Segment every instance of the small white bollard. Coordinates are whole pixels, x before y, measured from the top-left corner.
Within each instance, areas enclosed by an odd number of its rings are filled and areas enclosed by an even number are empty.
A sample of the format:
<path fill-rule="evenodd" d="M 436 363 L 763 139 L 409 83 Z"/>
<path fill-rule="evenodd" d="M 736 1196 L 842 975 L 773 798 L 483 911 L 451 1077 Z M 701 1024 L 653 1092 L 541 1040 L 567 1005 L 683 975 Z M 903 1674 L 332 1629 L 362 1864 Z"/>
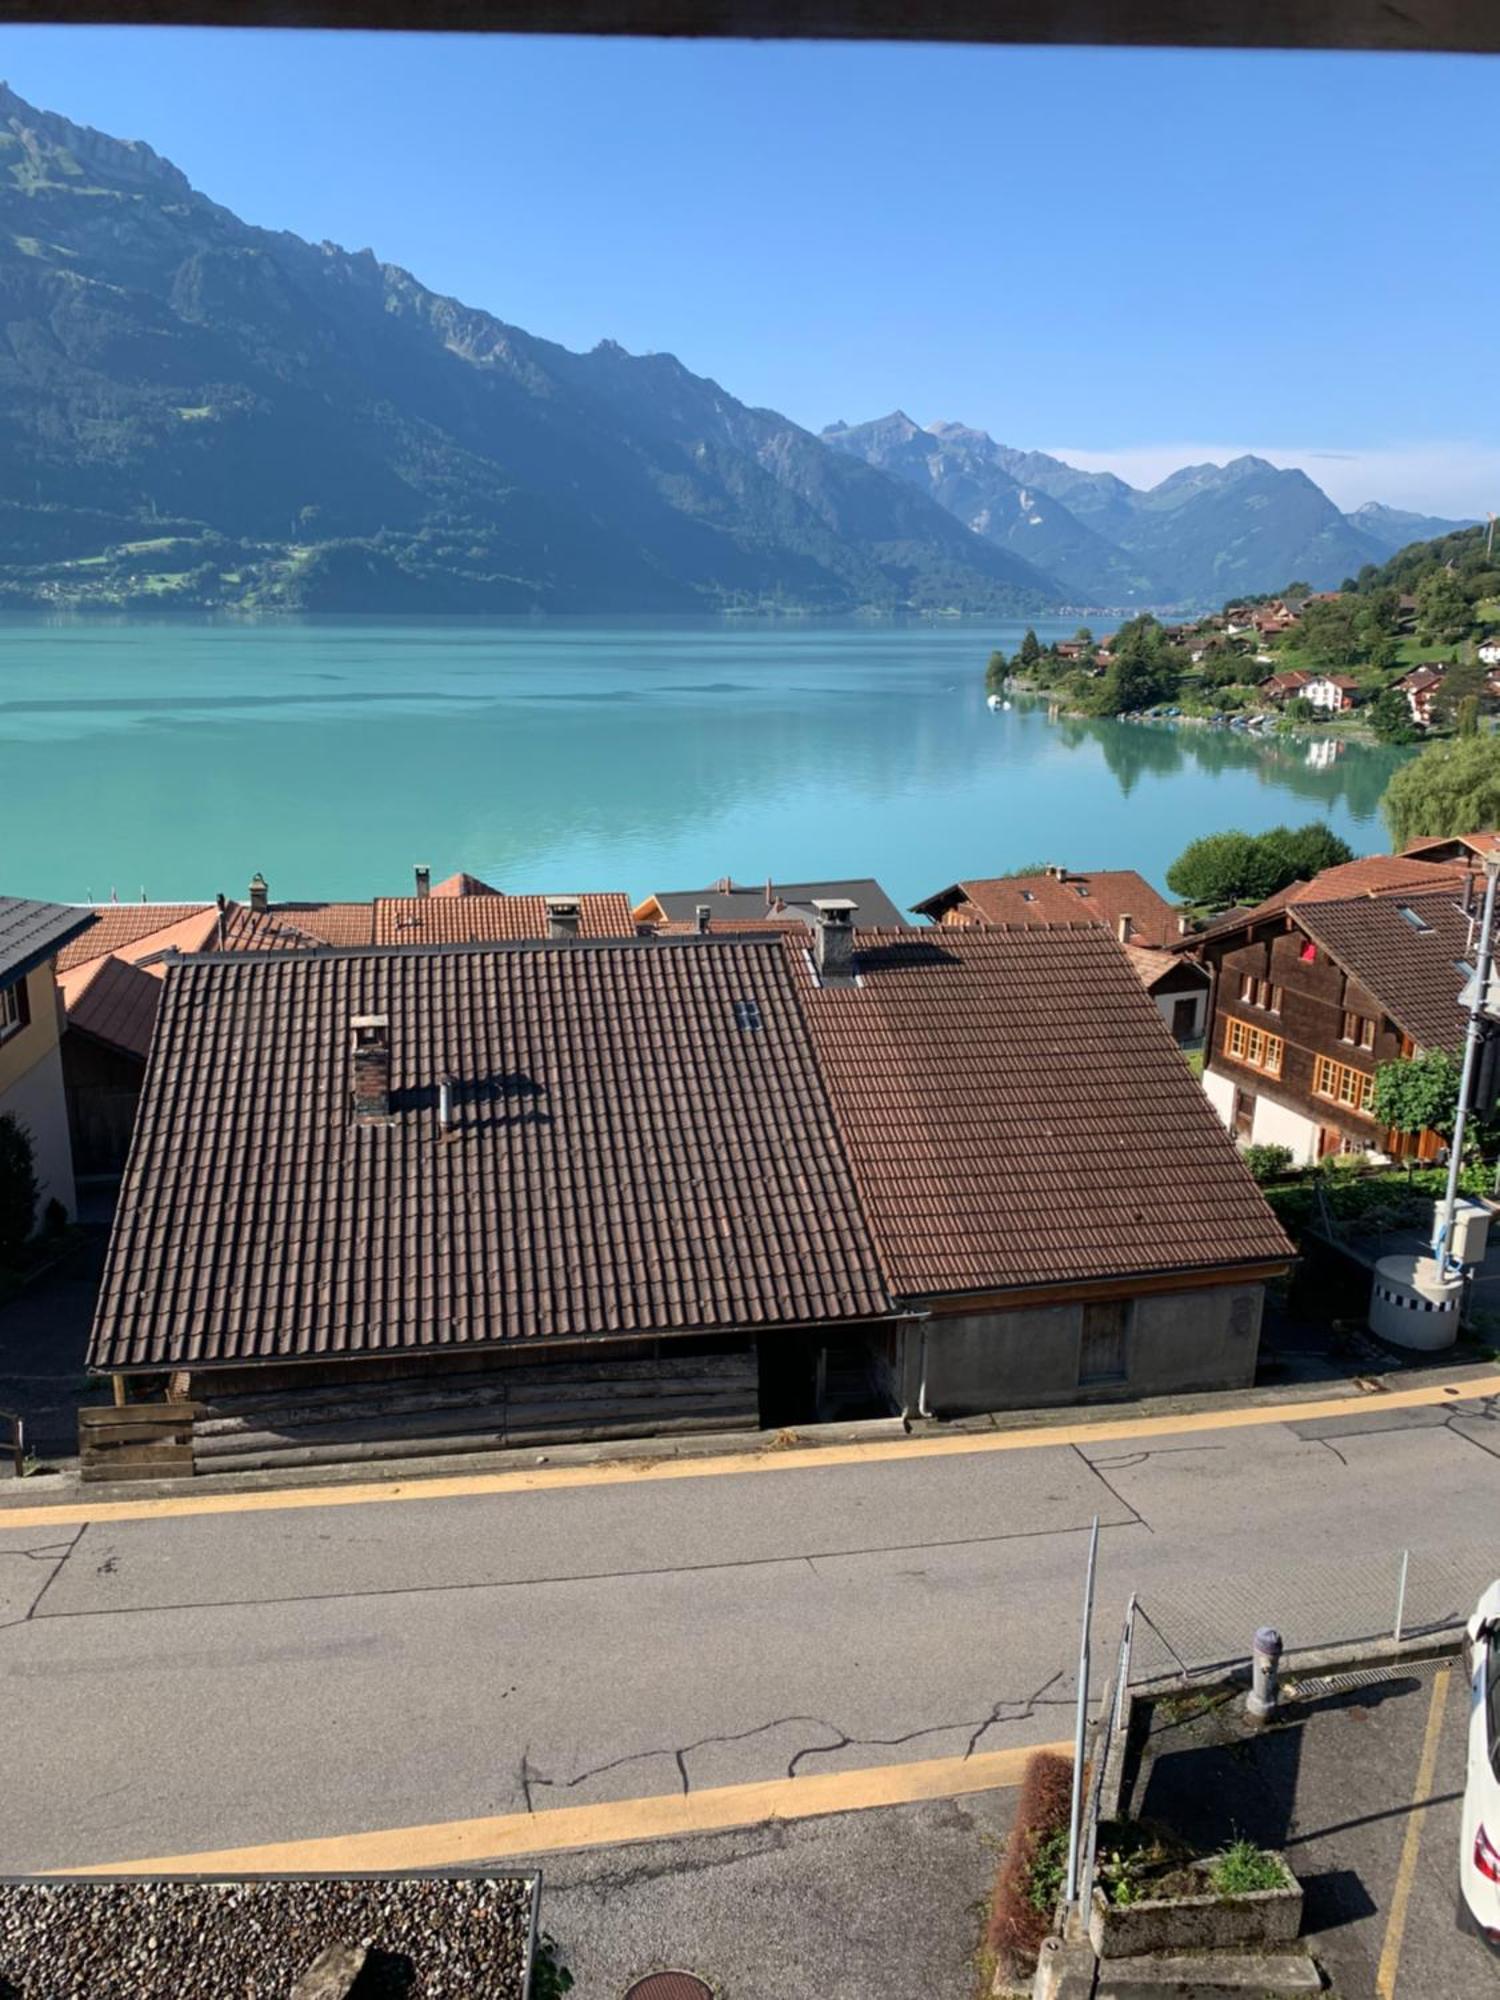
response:
<path fill-rule="evenodd" d="M 1277 1712 L 1279 1666 L 1283 1648 L 1281 1636 L 1273 1627 L 1261 1627 L 1255 1633 L 1252 1656 L 1252 1685 L 1246 1700 L 1246 1713 L 1253 1722 L 1262 1723 L 1274 1718 Z"/>

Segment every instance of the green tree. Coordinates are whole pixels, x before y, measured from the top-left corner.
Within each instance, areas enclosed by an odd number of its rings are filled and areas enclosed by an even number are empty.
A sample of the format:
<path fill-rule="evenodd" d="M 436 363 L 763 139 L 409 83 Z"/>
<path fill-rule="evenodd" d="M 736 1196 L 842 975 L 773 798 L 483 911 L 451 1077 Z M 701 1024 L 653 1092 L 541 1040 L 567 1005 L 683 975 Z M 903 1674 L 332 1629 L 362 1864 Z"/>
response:
<path fill-rule="evenodd" d="M 1190 844 L 1166 872 L 1167 886 L 1185 901 L 1219 908 L 1236 902 L 1258 903 L 1294 881 L 1309 879 L 1324 869 L 1353 859 L 1351 848 L 1320 821 L 1295 829 L 1276 827 L 1257 837 L 1235 830 L 1201 837 Z"/>
<path fill-rule="evenodd" d="M 1417 587 L 1419 633 L 1423 640 L 1443 644 L 1459 639 L 1466 634 L 1473 619 L 1468 598 L 1457 575 L 1445 566 L 1432 570 Z"/>
<path fill-rule="evenodd" d="M 1400 643 L 1395 634 L 1384 629 L 1366 624 L 1362 628 L 1362 650 L 1367 663 L 1378 668 L 1389 669 L 1400 664 Z"/>
<path fill-rule="evenodd" d="M 1452 1134 L 1456 1120 L 1461 1067 L 1457 1058 L 1441 1048 L 1414 1058 L 1392 1060 L 1377 1066 L 1372 1107 L 1376 1119 L 1398 1132 L 1414 1135 L 1429 1129 L 1444 1137 Z"/>
<path fill-rule="evenodd" d="M 986 669 L 986 684 L 992 690 L 998 689 L 1003 683 L 1008 673 L 1008 663 L 1004 651 L 997 648 L 991 652 Z"/>
<path fill-rule="evenodd" d="M 1016 665 L 1024 671 L 1029 671 L 1039 664 L 1044 654 L 1034 629 L 1028 627 L 1024 634 L 1015 658 Z"/>
<path fill-rule="evenodd" d="M 1327 668 L 1339 668 L 1355 664 L 1363 652 L 1360 615 L 1357 599 L 1341 597 L 1331 602 L 1309 602 L 1304 606 L 1294 639 L 1296 649 L 1315 664 Z"/>
<path fill-rule="evenodd" d="M 1086 625 L 1081 625 L 1075 632 L 1073 643 L 1086 651 L 1091 650 L 1095 647 L 1095 640 L 1091 629 Z"/>
<path fill-rule="evenodd" d="M 1296 880 L 1308 880 L 1325 869 L 1352 861 L 1354 857 L 1352 848 L 1323 822 L 1313 821 L 1295 830 L 1277 826 L 1258 838 L 1264 864 L 1277 878 L 1261 893 L 1270 894 Z"/>
<path fill-rule="evenodd" d="M 1377 696 L 1365 712 L 1377 740 L 1389 744 L 1403 744 L 1415 741 L 1417 734 L 1406 697 L 1397 688 L 1389 688 Z"/>
<path fill-rule="evenodd" d="M 0 1116 L 0 1264 L 12 1257 L 30 1237 L 34 1228 L 38 1195 L 33 1144 L 29 1130 L 11 1113 Z"/>
<path fill-rule="evenodd" d="M 1478 735 L 1480 723 L 1480 702 L 1477 694 L 1465 697 L 1458 705 L 1455 713 L 1454 722 L 1457 735 L 1461 737 L 1473 737 Z"/>
<path fill-rule="evenodd" d="M 1380 802 L 1395 847 L 1399 850 L 1420 837 L 1441 837 L 1500 827 L 1500 736 L 1482 735 L 1435 742 L 1393 775 Z"/>
<path fill-rule="evenodd" d="M 1459 661 L 1448 667 L 1433 704 L 1434 716 L 1445 725 L 1457 726 L 1465 704 L 1474 703 L 1475 728 L 1462 733 L 1475 734 L 1480 703 L 1487 687 L 1484 669 L 1475 661 Z"/>

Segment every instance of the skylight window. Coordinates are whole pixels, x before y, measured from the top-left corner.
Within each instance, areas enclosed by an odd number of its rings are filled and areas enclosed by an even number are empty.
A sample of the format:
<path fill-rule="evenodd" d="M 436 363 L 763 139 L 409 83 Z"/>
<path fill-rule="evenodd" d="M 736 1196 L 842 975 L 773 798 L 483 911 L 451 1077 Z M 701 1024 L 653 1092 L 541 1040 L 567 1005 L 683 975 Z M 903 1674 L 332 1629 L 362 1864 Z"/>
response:
<path fill-rule="evenodd" d="M 1036 901 L 1036 893 L 1028 889 L 1022 889 L 1021 894 L 1022 902 L 1033 903 Z"/>
<path fill-rule="evenodd" d="M 735 1023 L 743 1031 L 760 1031 L 764 1025 L 757 1000 L 751 999 L 739 999 L 734 1004 Z"/>
<path fill-rule="evenodd" d="M 1081 898 L 1087 898 L 1089 894 L 1088 886 L 1084 884 L 1075 884 L 1075 893 Z"/>
<path fill-rule="evenodd" d="M 1416 931 L 1424 933 L 1431 931 L 1431 926 L 1414 910 L 1408 906 L 1403 905 L 1398 907 L 1400 916 Z"/>

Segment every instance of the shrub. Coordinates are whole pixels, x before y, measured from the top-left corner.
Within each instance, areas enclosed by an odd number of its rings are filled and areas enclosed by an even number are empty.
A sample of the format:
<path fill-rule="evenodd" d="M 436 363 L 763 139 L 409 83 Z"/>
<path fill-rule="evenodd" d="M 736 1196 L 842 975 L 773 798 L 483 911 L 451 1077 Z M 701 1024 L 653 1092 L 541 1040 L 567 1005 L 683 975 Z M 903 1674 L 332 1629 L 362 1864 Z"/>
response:
<path fill-rule="evenodd" d="M 34 1228 L 38 1195 L 32 1139 L 28 1129 L 11 1114 L 0 1115 L 0 1262 L 17 1253 L 30 1237 Z"/>
<path fill-rule="evenodd" d="M 1015 1970 L 1034 1960 L 1050 1930 L 1065 1867 L 1071 1802 L 1072 1767 L 1071 1760 L 1051 1752 L 1037 1752 L 1028 1760 L 1017 1802 L 1016 1814 L 997 1879 L 985 1940 L 1000 1962 Z"/>
<path fill-rule="evenodd" d="M 1260 1184 L 1281 1178 L 1293 1164 L 1293 1155 L 1290 1148 L 1279 1144 L 1252 1144 L 1240 1148 L 1241 1157 L 1252 1176 Z"/>

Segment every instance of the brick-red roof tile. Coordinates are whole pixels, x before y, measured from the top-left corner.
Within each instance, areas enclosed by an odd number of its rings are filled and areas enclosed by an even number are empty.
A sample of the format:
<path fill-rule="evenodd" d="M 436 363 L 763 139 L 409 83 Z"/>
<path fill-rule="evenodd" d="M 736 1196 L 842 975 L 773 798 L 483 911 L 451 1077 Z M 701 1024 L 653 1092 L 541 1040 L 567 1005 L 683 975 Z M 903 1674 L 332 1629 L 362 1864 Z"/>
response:
<path fill-rule="evenodd" d="M 140 940 L 199 915 L 213 906 L 202 903 L 92 905 L 93 922 L 59 954 L 58 971 L 63 972 L 136 943 Z"/>
<path fill-rule="evenodd" d="M 1180 934 L 1177 912 L 1137 871 L 1124 871 L 1068 871 L 1061 877 L 1049 874 L 963 881 L 915 906 L 919 912 L 938 915 L 943 907 L 956 907 L 960 898 L 968 901 L 983 923 L 1044 926 L 1086 923 L 1115 930 L 1123 915 L 1132 918 L 1132 943 L 1160 947 L 1176 941 Z"/>
<path fill-rule="evenodd" d="M 482 893 L 440 898 L 380 898 L 375 905 L 375 943 L 380 946 L 510 942 L 547 939 L 548 915 L 545 896 Z M 621 892 L 580 894 L 581 935 L 588 938 L 633 937 L 636 928 L 627 897 Z"/>
<path fill-rule="evenodd" d="M 58 976 L 66 1011 L 67 1025 L 144 1061 L 149 1053 L 162 986 L 161 981 L 121 957 L 110 955 Z"/>
<path fill-rule="evenodd" d="M 946 928 L 859 938 L 860 986 L 817 988 L 797 942 L 784 941 L 887 1278 L 898 1296 L 927 1296 L 1284 1260 L 1291 1248 L 1149 998 L 1112 938 L 1093 926 L 1072 927 Z"/>

